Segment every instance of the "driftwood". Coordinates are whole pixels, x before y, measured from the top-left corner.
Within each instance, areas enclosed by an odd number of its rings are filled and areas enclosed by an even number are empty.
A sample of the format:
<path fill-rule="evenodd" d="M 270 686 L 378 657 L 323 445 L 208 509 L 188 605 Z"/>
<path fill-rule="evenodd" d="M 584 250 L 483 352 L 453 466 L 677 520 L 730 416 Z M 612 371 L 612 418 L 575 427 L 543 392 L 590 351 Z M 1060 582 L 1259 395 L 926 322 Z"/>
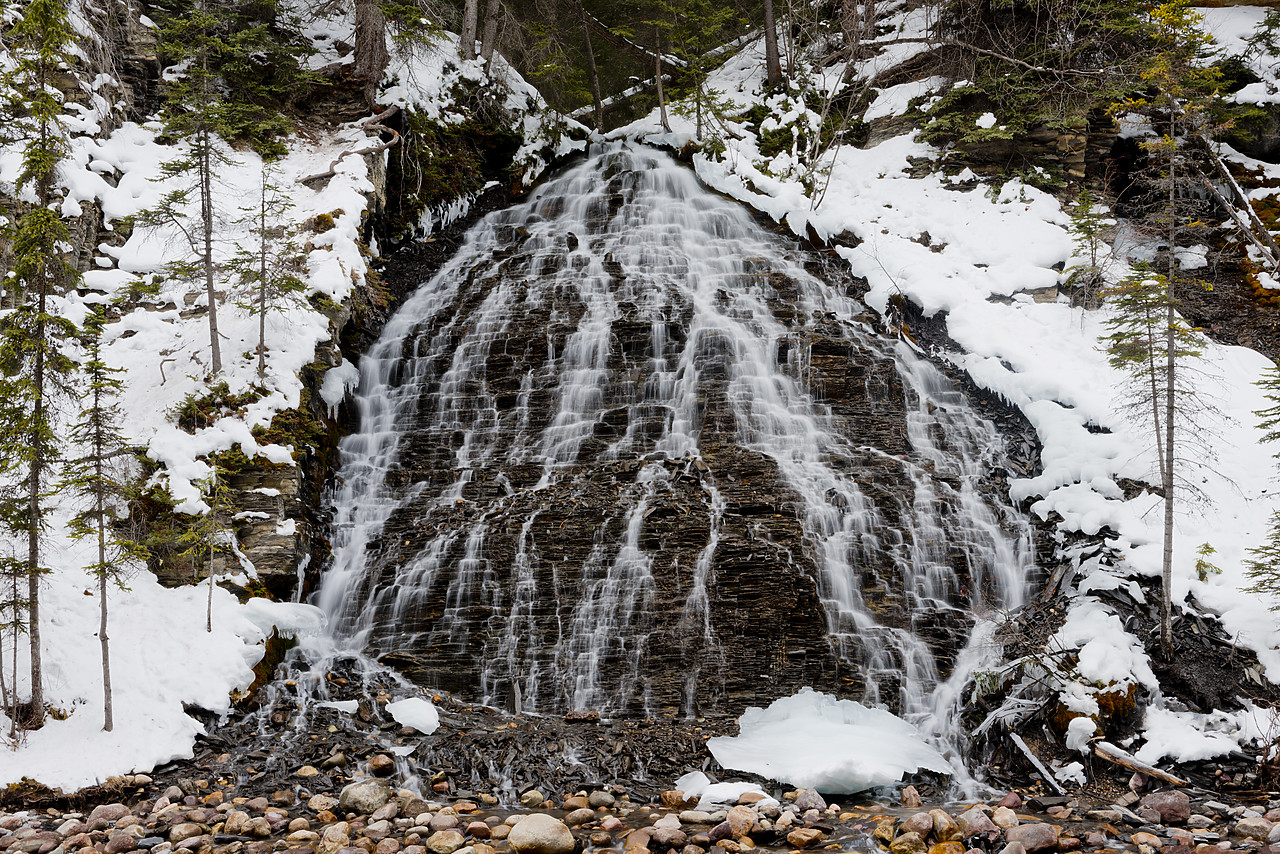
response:
<path fill-rule="evenodd" d="M 1189 785 L 1188 781 L 1184 780 L 1141 761 L 1125 751 L 1105 741 L 1094 744 L 1094 752 L 1098 757 L 1130 770 L 1135 771 L 1179 787 Z"/>
<path fill-rule="evenodd" d="M 1066 795 L 1065 791 L 1052 773 L 1032 752 L 1026 743 L 1017 733 L 1010 731 L 1009 735 L 1010 739 L 1021 751 L 1048 785 L 1060 795 Z"/>
<path fill-rule="evenodd" d="M 326 171 L 299 179 L 304 184 L 329 179 L 335 176 L 337 167 L 344 158 L 354 155 L 362 156 L 383 151 L 400 142 L 401 134 L 397 131 L 382 124 L 383 121 L 392 117 L 399 111 L 399 107 L 393 104 L 380 113 L 362 120 L 358 124 L 362 129 L 392 134 L 392 138 L 385 142 L 375 137 L 370 145 L 361 148 L 343 151 L 330 165 Z"/>

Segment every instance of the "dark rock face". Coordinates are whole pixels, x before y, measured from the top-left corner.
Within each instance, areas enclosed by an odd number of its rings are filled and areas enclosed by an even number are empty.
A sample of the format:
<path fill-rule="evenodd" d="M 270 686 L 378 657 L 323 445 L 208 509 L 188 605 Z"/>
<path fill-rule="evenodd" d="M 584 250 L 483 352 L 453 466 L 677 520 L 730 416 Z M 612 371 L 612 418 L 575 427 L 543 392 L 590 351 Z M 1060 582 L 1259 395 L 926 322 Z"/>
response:
<path fill-rule="evenodd" d="M 734 206 L 700 191 L 686 173 L 656 157 L 613 153 L 550 184 L 527 204 L 488 218 L 441 274 L 410 299 L 367 358 L 361 394 L 362 430 L 347 440 L 335 499 L 335 564 L 320 593 L 339 629 L 413 679 L 480 699 L 551 711 L 601 707 L 614 713 L 742 709 L 808 686 L 903 705 L 920 684 L 944 673 L 967 636 L 974 598 L 1004 599 L 1021 528 L 976 494 L 997 451 L 992 427 L 972 417 L 962 396 L 913 355 L 870 332 L 873 316 L 836 286 L 819 282 Z"/>

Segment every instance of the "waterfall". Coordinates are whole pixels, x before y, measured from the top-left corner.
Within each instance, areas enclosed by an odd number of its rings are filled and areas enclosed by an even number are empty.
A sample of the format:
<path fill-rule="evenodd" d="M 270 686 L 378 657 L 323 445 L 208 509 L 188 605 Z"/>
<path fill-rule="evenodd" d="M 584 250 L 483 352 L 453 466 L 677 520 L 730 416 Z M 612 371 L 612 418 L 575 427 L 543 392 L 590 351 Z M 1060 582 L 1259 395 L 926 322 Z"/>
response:
<path fill-rule="evenodd" d="M 1019 605 L 1030 560 L 1028 524 L 989 487 L 1003 452 L 1001 437 L 943 374 L 909 345 L 877 333 L 876 319 L 837 276 L 826 281 L 805 268 L 813 259 L 758 226 L 740 206 L 701 189 L 691 172 L 660 152 L 614 145 L 540 187 L 527 200 L 478 222 L 452 260 L 405 301 L 360 363 L 359 429 L 341 442 L 341 469 L 332 494 L 333 556 L 314 600 L 330 615 L 330 651 L 376 656 L 413 680 L 462 692 L 479 701 L 557 712 L 587 709 L 616 714 L 736 709 L 809 685 L 917 716 L 946 717 L 931 705 L 973 632 L 974 611 Z"/>

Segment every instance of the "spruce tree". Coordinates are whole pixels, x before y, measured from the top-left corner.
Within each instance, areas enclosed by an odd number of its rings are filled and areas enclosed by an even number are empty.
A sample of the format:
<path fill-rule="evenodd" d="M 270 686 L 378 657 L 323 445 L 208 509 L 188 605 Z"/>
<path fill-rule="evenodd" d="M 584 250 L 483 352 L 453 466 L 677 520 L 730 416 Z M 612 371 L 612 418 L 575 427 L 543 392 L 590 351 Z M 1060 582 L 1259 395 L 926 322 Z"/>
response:
<path fill-rule="evenodd" d="M 304 278 L 304 257 L 296 241 L 296 230 L 284 225 L 284 216 L 292 206 L 278 185 L 271 182 L 268 164 L 263 163 L 258 203 L 246 220 L 252 229 L 253 247 L 242 247 L 231 265 L 240 279 L 247 300 L 241 305 L 258 318 L 257 372 L 260 378 L 265 378 L 266 324 L 268 313 L 283 312 L 303 302 L 306 289 Z"/>
<path fill-rule="evenodd" d="M 71 430 L 71 439 L 79 447 L 80 455 L 66 463 L 63 485 L 82 499 L 87 505 L 72 517 L 69 530 L 74 539 L 92 539 L 96 541 L 96 560 L 85 568 L 98 579 L 100 627 L 99 634 L 104 693 L 104 731 L 113 730 L 113 712 L 108 625 L 108 594 L 111 587 L 122 589 L 131 565 L 146 559 L 146 551 L 138 541 L 120 528 L 128 520 L 131 491 L 127 476 L 119 475 L 125 457 L 130 450 L 120 430 L 117 403 L 123 385 L 118 377 L 119 369 L 109 366 L 102 357 L 101 336 L 106 320 L 105 307 L 98 305 L 84 323 L 85 358 L 81 367 L 85 385 L 80 418 Z"/>
<path fill-rule="evenodd" d="M 35 199 L 19 217 L 13 232 L 12 277 L 20 295 L 17 307 L 0 321 L 0 397 L 8 402 L 0 411 L 8 422 L 0 432 L 6 439 L 4 454 L 23 480 L 22 500 L 5 504 L 3 523 L 27 542 L 23 565 L 27 586 L 25 602 L 30 659 L 31 701 L 28 726 L 40 726 L 44 716 L 42 651 L 40 628 L 40 577 L 43 573 L 42 542 L 48 508 L 50 468 L 59 457 L 60 443 L 53 424 L 50 400 L 63 387 L 74 365 L 63 353 L 59 341 L 74 331 L 73 325 L 51 312 L 50 298 L 77 283 L 78 273 L 67 261 L 65 250 L 71 241 L 69 229 L 58 213 L 61 193 L 56 181 L 56 169 L 66 150 L 65 133 L 61 123 L 62 95 L 56 87 L 61 70 L 71 65 L 72 28 L 63 0 L 30 0 L 9 32 L 10 64 L 5 81 L 7 90 L 25 93 L 24 116 L 12 130 L 24 140 L 21 167 L 16 184 Z"/>
<path fill-rule="evenodd" d="M 1246 573 L 1254 582 L 1249 589 L 1253 592 L 1274 595 L 1280 594 L 1280 510 L 1270 516 L 1267 539 L 1263 544 L 1249 550 L 1250 557 L 1246 562 Z M 1257 381 L 1270 405 L 1253 413 L 1261 418 L 1259 427 L 1266 431 L 1261 441 L 1274 442 L 1280 439 L 1280 368 L 1274 365 Z M 1280 610 L 1280 604 L 1272 607 Z"/>
<path fill-rule="evenodd" d="M 1185 368 L 1188 361 L 1201 355 L 1201 337 L 1176 314 L 1177 303 L 1167 278 L 1146 269 L 1140 269 L 1102 293 L 1113 315 L 1106 323 L 1111 332 L 1105 338 L 1110 365 L 1129 375 L 1129 395 L 1126 405 L 1140 421 L 1145 421 L 1155 446 L 1164 511 L 1160 643 L 1166 658 L 1172 654 L 1172 632 L 1171 628 L 1174 513 L 1179 482 L 1177 462 L 1183 433 L 1203 408 L 1187 380 Z"/>

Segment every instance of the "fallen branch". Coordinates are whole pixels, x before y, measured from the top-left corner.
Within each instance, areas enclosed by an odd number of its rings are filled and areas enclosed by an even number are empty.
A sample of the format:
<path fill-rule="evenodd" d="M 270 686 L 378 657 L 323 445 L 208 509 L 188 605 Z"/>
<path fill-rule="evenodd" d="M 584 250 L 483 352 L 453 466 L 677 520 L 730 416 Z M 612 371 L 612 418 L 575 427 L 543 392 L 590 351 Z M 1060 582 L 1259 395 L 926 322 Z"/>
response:
<path fill-rule="evenodd" d="M 343 151 L 331 164 L 326 171 L 300 179 L 300 183 L 307 184 L 336 176 L 336 170 L 341 161 L 349 156 L 356 155 L 363 156 L 380 152 L 388 149 L 400 141 L 402 135 L 396 130 L 381 123 L 396 114 L 400 109 L 396 104 L 379 113 L 362 120 L 358 123 L 361 129 L 392 134 L 392 138 L 385 142 L 375 136 L 373 144 L 362 148 Z"/>
<path fill-rule="evenodd" d="M 1019 735 L 1010 730 L 1008 734 L 1011 740 L 1021 751 L 1030 762 L 1047 784 L 1059 794 L 1064 796 L 1067 794 L 1049 769 L 1037 758 Z"/>
<path fill-rule="evenodd" d="M 1129 770 L 1141 773 L 1179 787 L 1188 785 L 1188 781 L 1179 778 L 1141 761 L 1125 751 L 1107 742 L 1103 741 L 1094 744 L 1094 753 L 1099 757 Z"/>

